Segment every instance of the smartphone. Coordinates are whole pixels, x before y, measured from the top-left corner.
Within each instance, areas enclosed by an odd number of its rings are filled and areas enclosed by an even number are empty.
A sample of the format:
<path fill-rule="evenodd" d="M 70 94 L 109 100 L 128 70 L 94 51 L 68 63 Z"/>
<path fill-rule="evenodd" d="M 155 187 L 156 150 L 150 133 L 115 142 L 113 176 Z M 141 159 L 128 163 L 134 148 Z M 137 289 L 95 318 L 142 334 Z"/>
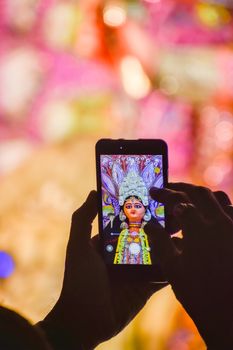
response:
<path fill-rule="evenodd" d="M 120 277 L 130 279 L 144 279 L 156 282 L 166 282 L 159 265 L 154 251 L 154 247 L 144 230 L 145 225 L 149 222 L 157 221 L 164 227 L 166 227 L 166 215 L 164 206 L 151 198 L 149 192 L 151 187 L 163 188 L 167 185 L 168 179 L 168 156 L 167 145 L 165 141 L 158 139 L 148 139 L 130 140 L 120 139 L 116 140 L 110 139 L 101 139 L 96 144 L 97 185 L 98 201 L 99 236 L 103 258 L 110 272 Z"/>

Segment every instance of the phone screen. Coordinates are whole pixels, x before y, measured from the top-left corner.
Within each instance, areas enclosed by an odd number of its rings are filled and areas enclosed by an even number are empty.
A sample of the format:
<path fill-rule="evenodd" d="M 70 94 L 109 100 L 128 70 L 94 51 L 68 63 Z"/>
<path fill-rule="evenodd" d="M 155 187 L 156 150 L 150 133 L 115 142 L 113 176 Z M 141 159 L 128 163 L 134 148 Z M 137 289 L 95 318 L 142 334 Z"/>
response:
<path fill-rule="evenodd" d="M 153 244 L 150 241 L 144 230 L 145 225 L 150 222 L 158 222 L 165 227 L 165 217 L 164 206 L 151 198 L 149 194 L 149 188 L 154 187 L 160 188 L 164 187 L 163 160 L 163 154 L 157 154 L 153 155 L 149 154 L 100 154 L 100 161 L 101 192 L 102 206 L 102 232 L 104 255 L 105 260 L 107 264 L 118 265 L 151 265 L 155 264 L 156 258 L 154 254 Z"/>

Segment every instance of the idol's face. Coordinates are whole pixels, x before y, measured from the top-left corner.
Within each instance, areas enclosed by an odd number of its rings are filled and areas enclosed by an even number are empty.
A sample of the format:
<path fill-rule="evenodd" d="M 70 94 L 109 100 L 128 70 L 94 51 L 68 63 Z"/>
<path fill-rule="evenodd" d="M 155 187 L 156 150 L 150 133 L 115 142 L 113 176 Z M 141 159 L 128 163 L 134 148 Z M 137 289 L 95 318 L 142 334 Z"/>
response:
<path fill-rule="evenodd" d="M 145 213 L 145 208 L 140 200 L 134 197 L 131 197 L 125 201 L 123 209 L 125 214 L 129 221 L 130 222 L 141 222 Z"/>

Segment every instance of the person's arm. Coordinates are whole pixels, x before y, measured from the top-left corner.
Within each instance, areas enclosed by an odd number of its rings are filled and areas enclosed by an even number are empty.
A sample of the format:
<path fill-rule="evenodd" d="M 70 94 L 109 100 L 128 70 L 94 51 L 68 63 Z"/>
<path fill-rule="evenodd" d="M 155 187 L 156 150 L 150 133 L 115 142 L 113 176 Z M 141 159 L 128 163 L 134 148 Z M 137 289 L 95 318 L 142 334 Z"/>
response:
<path fill-rule="evenodd" d="M 63 349 L 68 350 L 91 349 L 120 332 L 136 315 L 145 304 L 149 297 L 156 291 L 162 288 L 165 285 L 155 285 L 148 282 L 129 282 L 112 280 L 108 274 L 106 266 L 97 248 L 99 239 L 95 237 L 91 239 L 91 233 L 92 223 L 97 213 L 97 193 L 93 190 L 89 195 L 85 203 L 73 214 L 69 241 L 67 248 L 64 278 L 61 294 L 56 304 L 47 316 L 38 324 L 43 330 L 55 350 L 59 350 Z M 65 348 L 62 344 L 66 344 Z"/>
<path fill-rule="evenodd" d="M 70 332 L 68 327 L 66 325 L 64 328 L 64 321 L 61 323 L 60 321 L 56 322 L 56 320 L 49 320 L 44 319 L 44 320 L 39 322 L 34 326 L 35 328 L 40 330 L 40 331 L 46 339 L 51 346 L 51 349 L 56 350 L 86 350 L 80 342 L 79 338 L 76 334 L 75 337 L 72 332 Z"/>
<path fill-rule="evenodd" d="M 158 224 L 145 227 L 147 233 L 155 242 L 156 252 L 164 272 L 173 289 L 176 296 L 195 323 L 209 350 L 228 350 L 233 349 L 233 222 L 230 215 L 229 199 L 225 202 L 219 197 L 228 198 L 224 193 L 215 193 L 206 188 L 187 184 L 169 184 L 169 189 L 151 189 L 151 196 L 160 202 L 164 203 L 169 213 L 179 225 L 183 232 L 182 249 L 178 249 L 166 231 Z"/>

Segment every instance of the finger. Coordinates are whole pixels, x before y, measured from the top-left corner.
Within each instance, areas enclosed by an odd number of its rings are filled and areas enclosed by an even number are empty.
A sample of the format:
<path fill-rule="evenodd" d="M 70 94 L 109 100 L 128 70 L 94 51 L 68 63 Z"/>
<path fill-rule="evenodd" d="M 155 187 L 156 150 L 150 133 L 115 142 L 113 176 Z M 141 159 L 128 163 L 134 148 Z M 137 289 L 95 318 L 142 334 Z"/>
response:
<path fill-rule="evenodd" d="M 183 251 L 184 247 L 183 239 L 181 238 L 175 237 L 171 237 L 173 243 L 177 250 L 181 253 Z"/>
<path fill-rule="evenodd" d="M 213 192 L 215 197 L 218 201 L 226 214 L 233 220 L 233 207 L 230 199 L 226 193 L 222 191 L 217 191 Z"/>
<path fill-rule="evenodd" d="M 100 239 L 98 234 L 94 236 L 91 238 L 91 244 L 94 249 L 100 253 L 101 252 Z"/>
<path fill-rule="evenodd" d="M 225 192 L 221 191 L 214 191 L 213 193 L 215 197 L 219 203 L 223 208 L 227 206 L 231 205 L 231 201 L 227 194 Z"/>
<path fill-rule="evenodd" d="M 87 247 L 91 236 L 91 231 L 92 223 L 97 214 L 97 195 L 96 191 L 91 191 L 83 205 L 77 210 L 73 213 L 72 217 L 72 221 L 68 246 L 74 247 L 74 249 Z"/>
<path fill-rule="evenodd" d="M 203 231 L 202 230 L 204 223 L 202 218 L 197 209 L 193 204 L 187 203 L 180 203 L 178 204 L 177 204 L 173 211 L 173 213 L 175 217 L 180 224 L 182 230 L 184 246 L 187 246 L 187 243 L 191 244 L 191 248 L 194 252 L 196 247 L 197 248 L 198 248 L 200 239 L 200 234 L 198 233 Z"/>
<path fill-rule="evenodd" d="M 231 219 L 232 221 L 233 219 L 233 206 L 231 205 L 229 205 L 224 208 L 224 209 L 226 213 Z"/>
<path fill-rule="evenodd" d="M 175 215 L 169 214 L 168 215 L 167 211 L 165 212 L 166 218 L 166 229 L 171 235 L 176 233 L 180 231 L 181 229 L 179 222 L 178 223 L 174 216 Z"/>
<path fill-rule="evenodd" d="M 154 249 L 155 255 L 157 257 L 158 261 L 166 275 L 169 274 L 170 267 L 174 262 L 174 260 L 177 254 L 177 250 L 173 244 L 171 239 L 169 235 L 161 225 L 157 223 L 148 223 L 145 227 L 144 229 L 149 239 L 152 244 Z"/>
<path fill-rule="evenodd" d="M 166 188 L 160 189 L 152 187 L 150 190 L 150 194 L 153 199 L 164 204 L 166 209 L 167 214 L 172 214 L 175 206 L 180 203 L 192 203 L 187 195 L 187 194 L 181 191 L 176 191 Z"/>
<path fill-rule="evenodd" d="M 174 218 L 173 213 L 173 209 L 177 203 L 182 202 L 189 201 L 185 194 L 179 192 L 172 191 L 168 189 L 160 189 L 152 187 L 150 190 L 150 194 L 153 199 L 164 204 L 165 204 L 166 227 L 166 230 L 171 234 L 178 232 L 180 230 L 180 226 L 176 219 Z"/>
<path fill-rule="evenodd" d="M 191 201 L 203 216 L 209 219 L 213 220 L 213 218 L 217 218 L 221 217 L 224 213 L 224 212 L 221 206 L 215 196 L 213 192 L 209 189 L 205 187 L 201 186 L 196 186 L 191 184 L 183 183 L 171 183 L 167 186 L 172 190 L 175 191 L 181 191 L 187 195 L 190 199 Z"/>

